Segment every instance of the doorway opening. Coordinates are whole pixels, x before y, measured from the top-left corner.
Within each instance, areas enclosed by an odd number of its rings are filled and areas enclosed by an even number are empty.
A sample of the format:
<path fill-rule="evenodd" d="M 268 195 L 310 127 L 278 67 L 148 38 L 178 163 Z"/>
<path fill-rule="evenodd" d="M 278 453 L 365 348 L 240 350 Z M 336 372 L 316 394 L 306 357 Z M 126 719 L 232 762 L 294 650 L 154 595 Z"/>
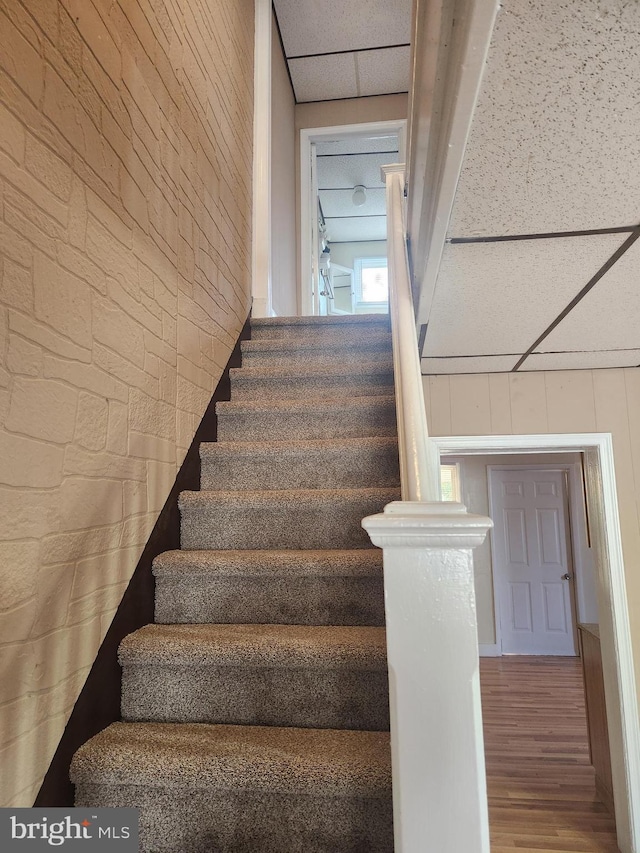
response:
<path fill-rule="evenodd" d="M 525 454 L 531 465 L 535 458 L 532 454 L 552 454 L 559 460 L 559 454 L 582 454 L 584 475 L 585 522 L 588 526 L 593 560 L 593 579 L 596 590 L 597 624 L 601 644 L 602 670 L 607 717 L 607 730 L 610 746 L 612 783 L 618 844 L 621 853 L 638 853 L 640 837 L 640 730 L 638 726 L 638 712 L 615 483 L 611 434 L 569 435 L 445 437 L 432 439 L 443 460 L 449 464 L 452 457 L 500 456 L 503 464 L 508 463 L 508 454 Z M 479 584 L 478 607 L 495 608 L 493 589 L 487 599 L 488 585 Z M 503 653 L 501 648 L 492 650 L 494 655 Z"/>
<path fill-rule="evenodd" d="M 386 192 L 380 171 L 380 166 L 404 160 L 405 120 L 303 129 L 300 136 L 300 287 L 300 303 L 303 315 L 388 313 L 388 299 L 386 232 Z"/>

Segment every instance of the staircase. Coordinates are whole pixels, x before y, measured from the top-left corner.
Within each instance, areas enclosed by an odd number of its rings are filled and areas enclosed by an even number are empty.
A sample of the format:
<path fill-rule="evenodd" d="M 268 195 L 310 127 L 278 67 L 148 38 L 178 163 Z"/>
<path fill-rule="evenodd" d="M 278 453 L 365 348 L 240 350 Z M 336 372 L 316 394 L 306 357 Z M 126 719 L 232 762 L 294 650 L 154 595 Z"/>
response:
<path fill-rule="evenodd" d="M 141 850 L 152 853 L 390 853 L 393 849 L 389 744 L 389 719 L 381 552 L 372 548 L 360 521 L 400 496 L 390 334 L 387 316 L 258 319 L 251 322 L 252 339 L 242 343 L 243 367 L 232 371 L 232 401 L 218 404 L 218 443 L 201 445 L 202 491 L 181 494 L 182 549 L 156 558 L 156 622 L 125 638 L 121 646 L 122 718 L 79 749 L 71 768 L 78 806 L 133 806 L 141 809 Z"/>

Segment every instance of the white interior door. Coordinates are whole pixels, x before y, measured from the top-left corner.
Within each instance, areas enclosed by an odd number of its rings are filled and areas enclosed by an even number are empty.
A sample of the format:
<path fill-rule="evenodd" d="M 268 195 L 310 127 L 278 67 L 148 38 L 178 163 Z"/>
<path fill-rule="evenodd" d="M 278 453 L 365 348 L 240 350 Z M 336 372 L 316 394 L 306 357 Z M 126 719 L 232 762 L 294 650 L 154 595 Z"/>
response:
<path fill-rule="evenodd" d="M 568 544 L 568 506 L 564 471 L 557 470 L 522 469 L 491 469 L 490 474 L 491 505 L 494 524 L 493 547 L 494 577 L 503 654 L 558 655 L 576 655 L 573 598 L 573 577 Z"/>

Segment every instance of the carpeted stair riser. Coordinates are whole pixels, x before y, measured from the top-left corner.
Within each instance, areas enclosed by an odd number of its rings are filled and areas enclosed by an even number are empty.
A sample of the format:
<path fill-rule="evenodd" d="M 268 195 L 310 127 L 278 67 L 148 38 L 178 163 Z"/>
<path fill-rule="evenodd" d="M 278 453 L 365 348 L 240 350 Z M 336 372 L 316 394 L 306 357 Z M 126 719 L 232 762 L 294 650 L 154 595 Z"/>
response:
<path fill-rule="evenodd" d="M 182 492 L 179 501 L 181 516 L 181 547 L 185 549 L 283 549 L 370 548 L 370 540 L 360 524 L 363 517 L 380 511 L 387 503 L 400 499 L 399 489 L 388 489 L 255 491 L 233 492 L 214 491 Z"/>
<path fill-rule="evenodd" d="M 290 443 L 277 441 L 260 443 L 223 442 L 204 443 L 200 446 L 201 468 L 201 489 L 274 489 L 347 488 L 397 486 L 399 479 L 399 471 L 397 439 L 384 437 L 356 439 Z"/>
<path fill-rule="evenodd" d="M 354 343 L 350 340 L 338 340 L 326 345 L 322 340 L 310 341 L 299 338 L 274 340 L 264 339 L 242 341 L 242 364 L 246 367 L 276 367 L 293 366 L 294 370 L 301 364 L 349 365 L 356 371 L 362 363 L 380 362 L 392 367 L 392 352 L 391 335 L 387 332 L 371 332 L 367 338 Z"/>
<path fill-rule="evenodd" d="M 231 379 L 232 399 L 239 401 L 266 398 L 291 400 L 313 398 L 327 399 L 354 396 L 377 396 L 393 394 L 393 370 L 386 367 L 375 368 L 369 365 L 367 371 L 347 374 L 334 374 L 327 370 L 291 372 L 286 376 L 277 375 L 276 368 L 240 368 L 231 370 Z"/>
<path fill-rule="evenodd" d="M 155 586 L 155 622 L 167 624 L 192 623 L 334 625 L 383 626 L 384 622 L 382 555 L 376 548 L 351 551 L 176 551 L 163 553 L 154 562 Z"/>
<path fill-rule="evenodd" d="M 170 722 L 204 722 L 209 723 L 373 730 L 387 730 L 389 725 L 385 633 L 383 628 L 258 625 L 150 625 L 128 636 L 121 645 L 119 655 L 123 670 L 122 712 L 124 720 Z"/>
<path fill-rule="evenodd" d="M 116 723 L 92 739 L 75 756 L 72 767 L 77 806 L 139 807 L 142 853 L 369 853 L 393 853 L 389 734 L 372 732 L 195 725 Z"/>
<path fill-rule="evenodd" d="M 361 315 L 347 318 L 346 322 L 344 317 L 329 317 L 261 318 L 251 319 L 251 340 L 269 339 L 290 341 L 296 339 L 300 339 L 306 342 L 319 341 L 324 345 L 343 342 L 355 345 L 365 342 L 381 332 L 390 332 L 389 318 L 384 316 L 374 317 Z"/>
<path fill-rule="evenodd" d="M 397 435 L 395 400 L 393 396 L 387 395 L 382 397 L 355 397 L 331 400 L 254 401 L 218 403 L 216 409 L 218 417 L 218 437 L 220 441 L 261 441 L 278 436 L 286 436 L 288 440 L 306 440 Z"/>

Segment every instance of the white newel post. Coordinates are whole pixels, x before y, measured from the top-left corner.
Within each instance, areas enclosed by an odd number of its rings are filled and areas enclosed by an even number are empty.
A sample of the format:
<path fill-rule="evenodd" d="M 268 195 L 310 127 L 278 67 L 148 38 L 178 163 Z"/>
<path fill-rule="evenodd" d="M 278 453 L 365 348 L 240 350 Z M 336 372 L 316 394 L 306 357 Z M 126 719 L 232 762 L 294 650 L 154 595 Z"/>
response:
<path fill-rule="evenodd" d="M 403 501 L 388 504 L 383 513 L 365 518 L 363 524 L 373 543 L 383 549 L 387 644 L 390 690 L 395 853 L 490 853 L 480 693 L 478 648 L 472 556 L 471 549 L 482 543 L 492 522 L 487 518 L 468 514 L 462 504 L 443 502 L 426 503 Z"/>

